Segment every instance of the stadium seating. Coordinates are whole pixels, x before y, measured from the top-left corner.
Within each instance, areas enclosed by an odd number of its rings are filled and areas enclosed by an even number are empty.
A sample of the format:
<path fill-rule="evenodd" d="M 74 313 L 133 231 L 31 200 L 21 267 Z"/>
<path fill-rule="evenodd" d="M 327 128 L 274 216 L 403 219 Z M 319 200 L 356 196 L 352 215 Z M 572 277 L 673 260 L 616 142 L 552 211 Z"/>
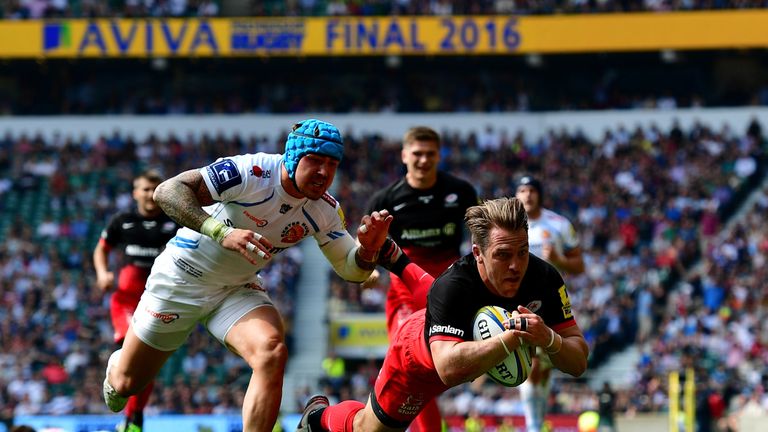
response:
<path fill-rule="evenodd" d="M 735 230 L 728 244 L 749 244 L 738 254 L 714 241 L 713 231 L 707 231 L 702 244 L 692 234 L 703 230 L 704 220 L 714 216 L 706 210 L 734 208 L 734 200 L 743 198 L 764 170 L 763 138 L 756 126 L 749 135 L 717 133 L 700 124 L 692 130 L 614 130 L 598 143 L 559 131 L 532 143 L 521 136 L 499 140 L 499 148 L 479 148 L 477 134 L 463 136 L 445 131 L 444 168 L 466 178 L 479 171 L 493 174 L 477 181 L 481 197 L 511 194 L 512 179 L 521 172 L 534 172 L 546 179 L 546 205 L 569 216 L 577 225 L 586 253 L 588 274 L 569 280 L 574 303 L 579 305 L 578 316 L 592 349 L 593 366 L 626 344 L 639 342 L 655 351 L 668 350 L 673 361 L 678 345 L 668 345 L 674 336 L 642 327 L 649 314 L 653 323 L 675 323 L 687 316 L 696 317 L 705 298 L 711 307 L 712 281 L 727 280 L 721 271 L 690 280 L 690 296 L 679 297 L 670 282 L 687 274 L 703 250 L 706 262 L 719 260 L 706 268 L 729 268 L 720 261 L 764 259 L 765 243 L 757 234 L 754 214 L 745 228 Z M 76 155 L 98 162 L 76 168 L 59 179 L 57 170 L 45 170 L 28 164 L 14 171 L 3 194 L 1 268 L 5 308 L 0 308 L 0 335 L 5 374 L 0 377 L 0 399 L 8 412 L 105 412 L 97 391 L 88 392 L 89 368 L 98 370 L 112 347 L 106 303 L 93 286 L 90 253 L 107 216 L 130 204 L 130 177 L 147 163 L 133 153 L 107 170 L 98 161 L 98 146 L 69 145 L 57 148 L 41 140 L 39 150 L 54 155 L 53 160 L 67 160 Z M 197 332 L 161 372 L 150 413 L 225 411 L 232 401 L 220 395 L 241 388 L 245 365 L 223 349 L 220 356 L 206 356 L 207 363 L 196 354 L 208 336 Z M 344 203 L 349 222 L 359 220 L 366 198 L 375 189 L 401 175 L 398 158 L 400 143 L 367 134 L 348 137 L 350 153 L 340 168 L 337 197 Z M 291 294 L 299 268 L 289 254 L 264 275 L 286 317 L 291 317 Z M 743 298 L 744 283 L 757 283 L 758 278 L 739 279 L 742 285 L 728 287 L 717 310 L 739 328 L 736 311 L 747 310 L 750 297 Z M 570 412 L 582 408 L 574 395 L 590 391 L 581 384 L 562 382 L 562 399 L 552 401 L 553 411 Z M 161 166 L 167 173 L 198 165 L 213 150 L 203 145 L 200 152 L 181 152 Z M 639 378 L 644 386 L 659 380 L 669 363 L 646 355 Z M 454 412 L 459 395 L 473 394 L 502 400 L 516 395 L 487 390 L 457 389 L 442 400 L 446 410 Z M 331 301 L 337 308 L 362 311 L 359 287 L 341 284 L 344 298 Z M 740 177 L 733 167 L 745 147 L 756 159 L 758 168 L 748 177 Z M 658 410 L 636 391 L 627 393 L 625 409 Z M 134 151 L 145 146 L 160 152 L 169 142 L 153 138 L 132 147 Z M 667 314 L 665 299 L 670 291 L 682 314 L 675 318 Z M 364 367 L 350 376 L 349 382 L 368 382 L 372 368 Z M 56 358 L 71 379 L 68 386 L 57 385 Z M 11 155 L 24 155 L 25 140 L 8 143 Z M 244 140 L 218 138 L 219 143 L 239 151 Z M 48 391 L 41 395 L 34 383 L 49 381 Z M 366 303 L 365 311 L 380 311 L 381 305 Z M 652 169 L 656 164 L 669 167 L 662 175 Z M 352 393 L 360 398 L 366 395 L 359 384 Z M 650 310 L 639 307 L 650 294 Z M 21 156 L 11 157 L 11 166 L 18 167 Z M 766 206 L 764 198 L 756 204 L 757 213 Z M 744 355 L 764 355 L 744 347 Z M 714 204 L 704 190 L 716 192 Z M 623 224 L 632 224 L 634 229 L 618 229 Z M 218 349 L 216 344 L 205 344 L 207 350 Z M 21 357 L 13 354 L 23 350 L 29 354 Z M 686 328 L 683 322 L 670 328 Z M 716 223 L 725 222 L 715 213 Z"/>
<path fill-rule="evenodd" d="M 482 198 L 511 194 L 514 177 L 530 171 L 545 179 L 546 205 L 570 217 L 580 233 L 589 272 L 568 282 L 578 318 L 591 347 L 590 367 L 598 367 L 624 346 L 635 345 L 642 353 L 633 387 L 618 389 L 616 411 L 629 414 L 667 410 L 667 373 L 693 364 L 699 379 L 698 422 L 734 426 L 738 412 L 768 414 L 768 346 L 765 305 L 768 238 L 764 228 L 768 191 L 756 192 L 765 173 L 768 148 L 758 122 L 746 130 L 715 130 L 721 125 L 699 124 L 690 128 L 626 128 L 618 123 L 600 140 L 561 130 L 539 138 L 479 130 L 471 134 L 444 130 L 443 169 L 474 181 Z M 761 50 L 695 52 L 588 54 L 473 56 L 291 57 L 215 58 L 171 57 L 167 59 L 4 59 L 0 74 L 0 115 L 15 116 L 77 114 L 150 114 L 169 115 L 260 113 L 477 113 L 725 107 L 768 104 L 767 55 Z M 135 138 L 119 134 L 97 137 L 0 137 L 0 423 L 22 414 L 106 413 L 99 389 L 106 357 L 114 349 L 106 298 L 94 287 L 91 254 L 101 229 L 112 213 L 131 206 L 130 178 L 145 167 L 160 168 L 166 176 L 211 162 L 220 155 L 279 148 L 282 144 L 211 132 L 200 137 L 183 136 Z M 227 16 L 237 2 L 250 16 L 529 15 L 764 8 L 764 1 L 563 1 L 490 0 L 469 2 L 400 0 L 204 1 L 17 1 L 0 1 L 0 19 Z M 147 414 L 196 413 L 239 414 L 249 373 L 245 364 L 198 329 L 162 370 Z M 335 184 L 352 230 L 372 192 L 402 175 L 398 142 L 374 131 L 347 136 L 348 151 Z M 517 390 L 478 382 L 451 390 L 439 401 L 445 415 L 465 416 L 472 412 L 503 416 L 522 414 Z M 301 267 L 300 249 L 290 250 L 264 272 L 271 294 L 291 327 L 295 286 Z M 381 312 L 383 286 L 367 292 L 332 275 L 328 311 Z M 553 413 L 575 413 L 597 407 L 596 393 L 583 381 L 557 378 L 548 409 Z M 348 362 L 346 384 L 331 395 L 365 400 L 377 369 L 374 359 Z M 304 396 L 284 408 L 285 412 L 300 411 Z M 738 209 L 749 198 L 748 212 Z"/>

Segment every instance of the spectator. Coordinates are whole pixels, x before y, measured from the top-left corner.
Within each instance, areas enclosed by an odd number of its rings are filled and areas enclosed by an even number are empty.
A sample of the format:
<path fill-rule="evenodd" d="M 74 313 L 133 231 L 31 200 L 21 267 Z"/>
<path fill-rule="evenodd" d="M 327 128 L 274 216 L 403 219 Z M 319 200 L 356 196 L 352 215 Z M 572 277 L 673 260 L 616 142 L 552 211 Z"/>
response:
<path fill-rule="evenodd" d="M 330 350 L 327 356 L 322 361 L 322 367 L 324 372 L 324 376 L 333 389 L 334 393 L 339 392 L 346 379 L 345 372 L 346 372 L 344 359 L 336 355 L 334 351 Z"/>

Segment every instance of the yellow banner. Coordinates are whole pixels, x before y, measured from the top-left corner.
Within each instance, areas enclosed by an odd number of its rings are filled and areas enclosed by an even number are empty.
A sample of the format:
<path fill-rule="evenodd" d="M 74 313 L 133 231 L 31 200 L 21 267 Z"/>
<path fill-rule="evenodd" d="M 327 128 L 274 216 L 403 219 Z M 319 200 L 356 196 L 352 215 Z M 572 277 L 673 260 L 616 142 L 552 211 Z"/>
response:
<path fill-rule="evenodd" d="M 503 55 L 507 54 L 630 51 L 673 49 L 681 50 L 768 47 L 768 10 L 745 11 L 608 14 L 555 16 L 349 17 L 308 18 L 122 19 L 35 21 L 0 21 L 0 58 L 153 57 L 315 56 L 388 55 Z"/>
<path fill-rule="evenodd" d="M 383 357 L 389 345 L 384 314 L 346 314 L 332 318 L 329 328 L 330 332 L 330 345 L 339 355 L 347 357 L 367 357 L 372 356 Z"/>

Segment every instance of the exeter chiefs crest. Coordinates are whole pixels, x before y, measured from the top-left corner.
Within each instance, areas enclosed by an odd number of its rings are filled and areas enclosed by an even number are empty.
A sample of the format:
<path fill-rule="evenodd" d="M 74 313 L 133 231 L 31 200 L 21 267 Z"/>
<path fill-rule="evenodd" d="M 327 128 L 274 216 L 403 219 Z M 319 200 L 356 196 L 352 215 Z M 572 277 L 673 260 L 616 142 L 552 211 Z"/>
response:
<path fill-rule="evenodd" d="M 295 243 L 303 239 L 309 232 L 309 227 L 305 224 L 301 222 L 292 222 L 282 230 L 281 234 L 281 238 L 282 242 L 287 243 Z"/>

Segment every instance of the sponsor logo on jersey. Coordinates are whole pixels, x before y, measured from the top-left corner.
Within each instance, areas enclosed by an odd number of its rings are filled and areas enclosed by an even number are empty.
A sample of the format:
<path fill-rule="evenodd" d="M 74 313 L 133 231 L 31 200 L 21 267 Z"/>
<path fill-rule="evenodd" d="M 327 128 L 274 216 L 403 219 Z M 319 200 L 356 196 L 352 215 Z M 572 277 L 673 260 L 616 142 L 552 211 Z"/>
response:
<path fill-rule="evenodd" d="M 401 203 L 394 206 L 393 207 L 393 211 L 398 211 L 406 207 L 407 203 Z"/>
<path fill-rule="evenodd" d="M 157 257 L 161 251 L 157 248 L 151 247 L 143 247 L 139 245 L 130 244 L 125 247 L 125 251 L 126 255 L 134 257 Z"/>
<path fill-rule="evenodd" d="M 176 225 L 174 222 L 170 221 L 163 223 L 162 230 L 164 232 L 170 232 L 176 230 Z"/>
<path fill-rule="evenodd" d="M 143 227 L 148 230 L 153 229 L 157 224 L 157 222 L 155 221 L 143 221 L 142 224 Z"/>
<path fill-rule="evenodd" d="M 438 325 L 436 324 L 431 326 L 429 333 L 429 337 L 435 334 L 449 334 L 464 338 L 464 330 L 458 329 L 448 325 Z"/>
<path fill-rule="evenodd" d="M 251 173 L 253 176 L 265 179 L 267 179 L 271 178 L 271 170 L 265 170 L 258 166 L 254 165 L 252 168 Z"/>
<path fill-rule="evenodd" d="M 456 224 L 452 222 L 450 222 L 445 225 L 442 229 L 443 234 L 447 236 L 453 236 L 456 232 Z"/>
<path fill-rule="evenodd" d="M 533 300 L 526 305 L 526 308 L 532 311 L 532 312 L 536 312 L 540 309 L 542 305 L 542 301 L 540 300 Z"/>
<path fill-rule="evenodd" d="M 288 204 L 282 204 L 279 210 L 279 213 L 284 214 L 285 214 L 292 209 L 292 206 Z"/>
<path fill-rule="evenodd" d="M 345 230 L 347 227 L 347 225 L 344 213 L 341 207 L 338 207 L 337 209 L 337 213 L 341 221 L 342 226 Z"/>
<path fill-rule="evenodd" d="M 425 204 L 429 204 L 434 197 L 434 195 L 424 195 L 426 196 L 422 196 L 418 197 L 418 200 L 423 203 Z"/>
<path fill-rule="evenodd" d="M 444 207 L 457 207 L 458 205 L 458 195 L 455 193 L 450 193 L 445 197 L 444 202 Z"/>
<path fill-rule="evenodd" d="M 570 318 L 573 316 L 570 301 L 565 285 L 564 285 L 559 288 L 560 299 L 562 306 L 562 310 L 564 318 Z"/>
<path fill-rule="evenodd" d="M 207 166 L 207 173 L 216 191 L 220 195 L 225 191 L 237 185 L 241 184 L 242 179 L 235 163 L 229 159 L 224 159 Z"/>
<path fill-rule="evenodd" d="M 178 313 L 166 313 L 153 311 L 146 307 L 145 306 L 145 311 L 151 316 L 161 321 L 166 324 L 168 324 L 176 320 L 180 317 Z"/>
<path fill-rule="evenodd" d="M 427 238 L 432 237 L 440 236 L 442 232 L 442 228 L 428 228 L 426 229 L 410 229 L 404 230 L 400 237 L 404 240 L 415 240 Z"/>
<path fill-rule="evenodd" d="M 327 193 L 324 193 L 321 197 L 321 198 L 334 208 L 336 207 L 337 203 L 337 201 L 331 196 Z"/>
<path fill-rule="evenodd" d="M 261 219 L 253 215 L 246 210 L 244 210 L 243 213 L 244 215 L 256 223 L 257 227 L 263 227 L 267 225 L 268 221 L 265 219 Z"/>
<path fill-rule="evenodd" d="M 121 228 L 124 230 L 132 229 L 133 228 L 135 224 L 132 222 L 124 222 L 126 223 L 122 223 Z"/>
<path fill-rule="evenodd" d="M 305 224 L 301 222 L 292 222 L 282 230 L 281 234 L 281 238 L 282 242 L 287 243 L 295 243 L 301 240 L 306 236 L 309 231 L 309 227 Z"/>

